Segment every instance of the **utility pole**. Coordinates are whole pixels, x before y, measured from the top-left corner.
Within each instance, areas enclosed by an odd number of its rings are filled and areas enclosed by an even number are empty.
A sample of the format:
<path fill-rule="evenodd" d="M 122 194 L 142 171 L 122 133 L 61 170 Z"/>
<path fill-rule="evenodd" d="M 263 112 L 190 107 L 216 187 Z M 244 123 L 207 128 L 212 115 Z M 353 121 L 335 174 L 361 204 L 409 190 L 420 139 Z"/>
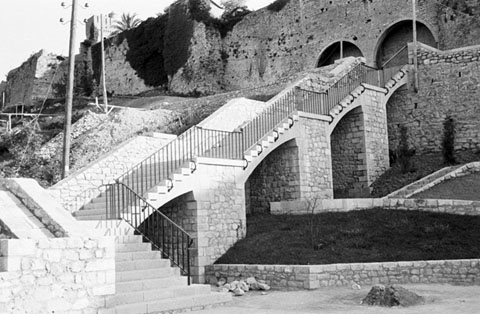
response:
<path fill-rule="evenodd" d="M 414 51 L 413 55 L 414 71 L 414 91 L 418 93 L 418 86 L 419 88 L 418 81 L 418 68 L 417 41 L 417 26 L 416 19 L 417 21 L 416 14 L 416 0 L 412 0 L 413 12 L 413 47 Z"/>
<path fill-rule="evenodd" d="M 104 18 L 102 13 L 100 16 L 100 26 L 101 46 L 101 62 L 102 72 L 101 70 L 102 76 L 103 97 L 103 99 L 105 107 L 105 112 L 108 112 L 108 99 L 106 85 L 106 77 L 105 79 L 106 73 L 105 60 L 104 39 Z"/>
<path fill-rule="evenodd" d="M 70 146 L 71 144 L 71 126 L 72 110 L 73 100 L 74 78 L 75 56 L 76 27 L 77 17 L 77 0 L 72 0 L 72 8 L 70 26 L 69 56 L 68 76 L 67 89 L 65 108 L 64 136 L 63 156 L 62 167 L 62 178 L 68 177 L 69 171 Z"/>

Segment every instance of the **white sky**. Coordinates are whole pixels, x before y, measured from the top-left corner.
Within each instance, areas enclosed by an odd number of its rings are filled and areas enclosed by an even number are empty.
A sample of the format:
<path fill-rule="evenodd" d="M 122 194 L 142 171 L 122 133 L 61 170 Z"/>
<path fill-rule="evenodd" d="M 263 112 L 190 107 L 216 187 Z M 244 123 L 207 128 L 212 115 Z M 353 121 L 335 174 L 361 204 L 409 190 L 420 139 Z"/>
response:
<path fill-rule="evenodd" d="M 22 64 L 32 54 L 42 49 L 65 56 L 68 55 L 69 23 L 62 25 L 59 21 L 60 17 L 66 21 L 70 21 L 71 8 L 65 9 L 61 7 L 62 0 L 1 0 L 0 19 L 0 81 L 5 80 L 8 72 Z M 164 11 L 165 7 L 174 2 L 174 0 L 77 0 L 79 4 L 89 3 L 88 9 L 79 9 L 78 16 L 79 21 L 96 14 L 115 12 L 118 17 L 122 13 L 136 13 L 142 20 Z M 252 11 L 261 8 L 274 1 L 272 0 L 247 0 L 247 4 Z M 85 39 L 85 26 L 78 22 L 76 51 L 78 54 L 79 43 Z M 66 5 L 70 4 L 72 0 L 65 0 Z"/>

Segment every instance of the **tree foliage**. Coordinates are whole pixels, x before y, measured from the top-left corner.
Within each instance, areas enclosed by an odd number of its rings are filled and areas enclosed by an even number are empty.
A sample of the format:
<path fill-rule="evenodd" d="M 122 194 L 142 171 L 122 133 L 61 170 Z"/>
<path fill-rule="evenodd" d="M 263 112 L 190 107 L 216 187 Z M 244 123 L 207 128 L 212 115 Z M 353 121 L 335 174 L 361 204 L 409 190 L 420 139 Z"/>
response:
<path fill-rule="evenodd" d="M 443 124 L 443 129 L 442 148 L 442 152 L 445 163 L 450 164 L 454 164 L 456 161 L 454 153 L 455 153 L 454 149 L 455 133 L 455 127 L 453 118 L 449 117 L 446 117 Z"/>
<path fill-rule="evenodd" d="M 115 35 L 122 32 L 138 27 L 142 21 L 139 19 L 135 13 L 131 14 L 132 13 L 123 13 L 121 16 L 120 20 L 115 21 L 114 25 L 112 27 L 114 30 L 111 35 Z"/>

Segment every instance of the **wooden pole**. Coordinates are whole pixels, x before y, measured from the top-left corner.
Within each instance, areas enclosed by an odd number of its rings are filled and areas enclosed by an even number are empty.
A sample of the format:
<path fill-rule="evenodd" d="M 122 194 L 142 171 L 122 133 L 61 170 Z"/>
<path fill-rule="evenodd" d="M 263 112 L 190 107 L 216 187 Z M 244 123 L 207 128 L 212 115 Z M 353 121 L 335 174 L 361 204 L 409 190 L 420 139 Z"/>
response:
<path fill-rule="evenodd" d="M 101 22 L 100 20 L 100 25 L 101 45 L 101 56 L 102 76 L 103 97 L 103 99 L 105 107 L 105 111 L 107 112 L 108 100 L 106 85 L 106 77 L 105 79 L 106 73 L 105 60 L 104 39 L 104 35 L 103 31 L 104 27 L 103 22 L 103 14 L 100 15 Z"/>
<path fill-rule="evenodd" d="M 76 27 L 77 13 L 77 0 L 72 0 L 72 9 L 70 27 L 69 55 L 68 79 L 67 86 L 67 91 L 65 109 L 64 136 L 63 156 L 62 167 L 63 165 L 62 174 L 62 178 L 68 177 L 69 171 L 70 145 L 71 145 L 71 120 L 72 116 L 73 96 L 74 78 L 75 56 Z"/>
<path fill-rule="evenodd" d="M 416 14 L 416 0 L 412 0 L 413 12 L 413 47 L 414 51 L 413 55 L 414 71 L 414 89 L 416 93 L 418 90 L 418 65 L 417 44 L 417 26 L 416 19 L 417 21 Z"/>

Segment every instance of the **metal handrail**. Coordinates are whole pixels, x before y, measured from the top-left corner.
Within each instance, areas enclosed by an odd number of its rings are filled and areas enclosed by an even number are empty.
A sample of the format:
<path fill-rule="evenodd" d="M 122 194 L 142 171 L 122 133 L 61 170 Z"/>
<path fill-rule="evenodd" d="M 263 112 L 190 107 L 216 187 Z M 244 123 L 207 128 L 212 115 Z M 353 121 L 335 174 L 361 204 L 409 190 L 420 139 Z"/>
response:
<path fill-rule="evenodd" d="M 409 47 L 407 46 L 409 45 L 404 45 L 385 62 L 381 65 L 381 69 L 384 69 L 387 64 L 388 64 L 394 59 L 402 52 Z"/>
<path fill-rule="evenodd" d="M 243 159 L 243 151 L 242 147 L 232 147 L 224 144 L 231 142 L 236 138 L 241 136 L 239 132 L 232 132 L 206 129 L 194 126 L 166 145 L 133 167 L 114 181 L 119 182 L 123 182 L 139 195 L 142 195 L 165 180 L 171 180 L 175 171 L 182 167 L 188 167 L 188 163 L 192 161 L 195 157 L 203 156 L 207 157 L 229 159 Z"/>
<path fill-rule="evenodd" d="M 168 258 L 175 265 L 179 267 L 182 273 L 188 277 L 188 285 L 191 281 L 190 266 L 190 250 L 193 244 L 193 239 L 184 229 L 174 222 L 164 214 L 152 206 L 149 202 L 123 183 L 118 182 L 116 183 L 107 185 L 106 194 L 107 219 L 120 219 L 124 220 L 128 223 L 152 245 L 154 249 L 159 250 L 164 258 Z"/>

